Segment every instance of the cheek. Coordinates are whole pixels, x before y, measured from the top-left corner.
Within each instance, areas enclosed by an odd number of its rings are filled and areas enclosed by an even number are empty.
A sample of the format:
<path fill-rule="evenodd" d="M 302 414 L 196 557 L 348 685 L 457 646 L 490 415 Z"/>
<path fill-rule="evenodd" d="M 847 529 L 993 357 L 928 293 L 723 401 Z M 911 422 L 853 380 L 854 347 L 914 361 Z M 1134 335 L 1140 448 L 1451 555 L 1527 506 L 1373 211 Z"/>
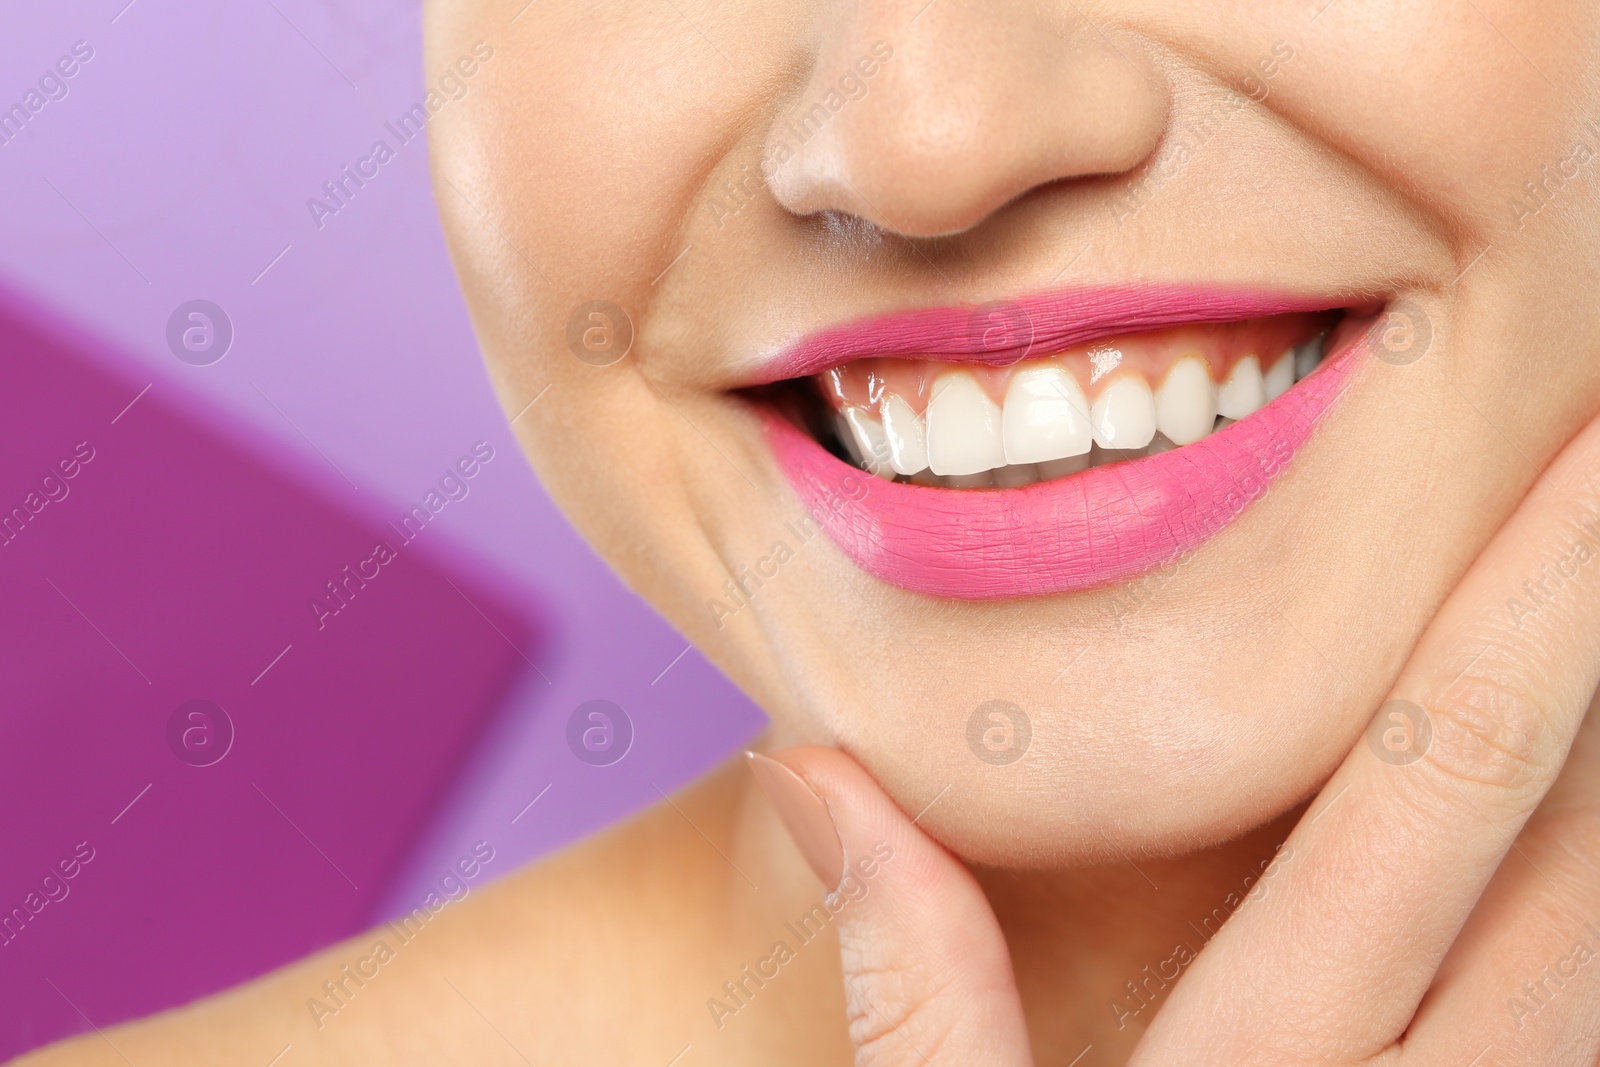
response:
<path fill-rule="evenodd" d="M 657 270 L 678 251 L 657 247 L 697 204 L 708 161 L 721 156 L 754 102 L 771 87 L 755 79 L 760 63 L 748 62 L 733 67 L 670 7 L 633 6 L 621 17 L 594 18 L 587 5 L 557 1 L 540 9 L 540 22 L 503 47 L 505 64 L 487 72 L 470 105 L 439 116 L 434 162 L 439 172 L 460 186 L 484 189 L 477 205 L 540 267 L 537 272 L 488 242 L 468 246 L 469 267 L 488 279 L 508 265 L 558 308 L 601 297 L 627 307 L 638 306 Z M 753 60 L 785 17 L 782 2 L 752 6 L 718 26 L 717 49 Z M 475 18 L 457 15 L 441 4 L 429 28 L 435 56 L 444 57 L 474 32 Z M 447 221 L 458 230 L 482 229 L 484 221 L 473 209 L 452 207 L 446 198 Z"/>
<path fill-rule="evenodd" d="M 1285 20 L 1279 31 L 1291 35 L 1297 50 L 1271 84 L 1275 110 L 1352 156 L 1397 188 L 1419 194 L 1423 208 L 1492 231 L 1503 231 L 1509 218 L 1504 201 L 1545 163 L 1559 160 L 1570 147 L 1575 95 L 1558 87 L 1592 83 L 1593 42 L 1600 31 L 1600 7 L 1573 3 L 1552 5 L 1560 11 L 1542 23 L 1527 19 L 1523 9 L 1496 3 L 1480 6 L 1429 1 L 1402 5 L 1354 5 L 1340 17 L 1320 18 L 1315 32 L 1292 33 L 1296 20 Z M 1471 79 L 1458 76 L 1465 68 L 1475 72 Z"/>

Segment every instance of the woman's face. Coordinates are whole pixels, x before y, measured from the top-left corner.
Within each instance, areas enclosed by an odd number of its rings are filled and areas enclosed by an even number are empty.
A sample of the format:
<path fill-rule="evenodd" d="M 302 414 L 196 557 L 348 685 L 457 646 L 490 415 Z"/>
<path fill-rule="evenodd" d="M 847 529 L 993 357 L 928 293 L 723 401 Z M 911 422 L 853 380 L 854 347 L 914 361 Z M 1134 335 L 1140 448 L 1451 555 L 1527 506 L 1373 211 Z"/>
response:
<path fill-rule="evenodd" d="M 468 97 L 442 105 L 430 123 L 437 196 L 466 295 L 504 407 L 549 492 L 611 564 L 759 702 L 787 735 L 849 750 L 935 836 L 971 860 L 1033 867 L 1198 846 L 1232 836 L 1304 799 L 1362 736 L 1426 619 L 1553 453 L 1600 407 L 1596 176 L 1600 158 L 1600 6 L 1579 1 L 1049 2 L 1042 0 L 596 4 L 561 0 L 434 0 L 428 11 L 430 77 L 482 52 Z"/>

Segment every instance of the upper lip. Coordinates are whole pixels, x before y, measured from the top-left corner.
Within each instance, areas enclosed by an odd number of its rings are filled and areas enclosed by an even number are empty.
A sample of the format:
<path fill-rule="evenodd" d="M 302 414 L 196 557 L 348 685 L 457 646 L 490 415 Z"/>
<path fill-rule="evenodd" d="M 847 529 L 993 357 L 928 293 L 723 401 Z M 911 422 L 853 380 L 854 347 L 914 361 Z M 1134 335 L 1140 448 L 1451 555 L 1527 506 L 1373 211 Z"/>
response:
<path fill-rule="evenodd" d="M 1286 313 L 1324 311 L 1346 306 L 1344 302 L 1330 297 L 1242 287 L 1156 284 L 1069 288 L 1042 292 L 996 302 L 915 309 L 865 318 L 819 330 L 790 344 L 762 363 L 750 385 L 757 385 L 810 375 L 858 358 L 885 356 L 1006 366 L 1030 355 L 1047 355 L 1095 340 L 1181 325 L 1232 322 Z"/>

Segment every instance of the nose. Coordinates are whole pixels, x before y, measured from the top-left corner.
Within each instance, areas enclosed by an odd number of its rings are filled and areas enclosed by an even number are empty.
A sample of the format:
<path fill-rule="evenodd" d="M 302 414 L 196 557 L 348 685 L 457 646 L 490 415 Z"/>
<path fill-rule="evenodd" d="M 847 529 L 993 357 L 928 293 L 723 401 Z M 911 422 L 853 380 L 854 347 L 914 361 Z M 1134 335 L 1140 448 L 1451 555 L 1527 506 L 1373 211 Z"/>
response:
<path fill-rule="evenodd" d="M 1123 173 L 1137 166 L 1155 148 L 1166 122 L 1169 94 L 1159 68 L 1137 37 L 1075 17 L 1054 15 L 1033 0 L 880 0 L 859 4 L 822 26 L 815 67 L 797 101 L 773 122 L 765 147 L 770 187 L 780 203 L 792 213 L 845 212 L 909 237 L 929 237 L 963 232 L 1036 187 L 1072 178 Z"/>

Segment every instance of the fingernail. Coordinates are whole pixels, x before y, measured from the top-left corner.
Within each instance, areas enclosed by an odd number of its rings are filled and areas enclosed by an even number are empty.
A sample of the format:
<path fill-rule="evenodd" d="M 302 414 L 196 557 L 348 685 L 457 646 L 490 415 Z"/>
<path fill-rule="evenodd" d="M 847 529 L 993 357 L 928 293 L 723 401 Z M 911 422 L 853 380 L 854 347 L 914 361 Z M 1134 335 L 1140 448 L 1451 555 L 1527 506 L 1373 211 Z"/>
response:
<path fill-rule="evenodd" d="M 793 771 L 783 763 L 757 753 L 747 751 L 746 756 L 752 770 L 800 851 L 816 875 L 827 889 L 834 890 L 842 880 L 844 859 L 842 843 L 826 803 Z"/>

